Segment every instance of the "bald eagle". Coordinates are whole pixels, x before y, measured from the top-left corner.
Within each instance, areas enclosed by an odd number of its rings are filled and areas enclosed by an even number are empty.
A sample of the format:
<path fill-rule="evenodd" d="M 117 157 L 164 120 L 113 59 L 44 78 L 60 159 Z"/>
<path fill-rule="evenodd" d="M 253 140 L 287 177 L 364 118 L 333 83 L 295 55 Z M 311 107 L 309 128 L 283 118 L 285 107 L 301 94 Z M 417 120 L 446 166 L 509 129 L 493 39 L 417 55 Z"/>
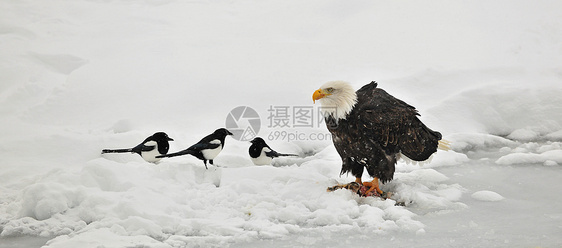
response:
<path fill-rule="evenodd" d="M 332 81 L 326 83 L 313 93 L 313 102 L 319 100 L 325 113 L 325 121 L 328 129 L 331 133 L 334 145 L 342 160 L 341 174 L 351 172 L 357 182 L 370 188 L 367 192 L 374 190 L 382 194 L 379 184 L 379 178 L 382 184 L 393 179 L 396 161 L 403 156 L 415 161 L 426 161 L 437 150 L 441 143 L 445 149 L 447 144 L 440 142 L 442 136 L 439 132 L 431 130 L 418 119 L 419 114 L 414 107 L 392 96 L 382 89 L 378 88 L 376 82 L 372 82 L 355 91 L 349 83 L 341 81 Z M 373 182 L 366 182 L 362 183 L 361 178 L 365 167 Z"/>

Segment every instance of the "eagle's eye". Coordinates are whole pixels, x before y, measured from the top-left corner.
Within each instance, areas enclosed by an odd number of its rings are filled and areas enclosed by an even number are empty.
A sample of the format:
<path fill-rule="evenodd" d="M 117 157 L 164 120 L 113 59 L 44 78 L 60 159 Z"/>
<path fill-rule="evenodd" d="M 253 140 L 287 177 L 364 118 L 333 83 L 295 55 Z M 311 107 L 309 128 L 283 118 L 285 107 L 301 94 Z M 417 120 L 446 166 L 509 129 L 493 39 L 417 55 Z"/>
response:
<path fill-rule="evenodd" d="M 331 87 L 330 87 L 325 90 L 329 93 L 333 93 L 335 89 Z"/>

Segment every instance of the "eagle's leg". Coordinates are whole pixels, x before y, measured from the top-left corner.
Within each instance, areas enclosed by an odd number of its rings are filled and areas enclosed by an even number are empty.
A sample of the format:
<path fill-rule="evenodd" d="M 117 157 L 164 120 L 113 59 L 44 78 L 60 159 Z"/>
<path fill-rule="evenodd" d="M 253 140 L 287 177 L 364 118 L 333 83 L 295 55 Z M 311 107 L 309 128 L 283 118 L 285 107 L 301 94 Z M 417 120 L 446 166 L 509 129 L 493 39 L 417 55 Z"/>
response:
<path fill-rule="evenodd" d="M 360 184 L 362 184 L 362 182 L 361 177 L 356 177 L 355 183 L 356 182 Z"/>
<path fill-rule="evenodd" d="M 364 182 L 363 185 L 367 187 L 371 187 L 364 193 L 367 194 L 374 190 L 376 190 L 378 194 L 382 195 L 383 193 L 379 186 L 379 180 L 376 176 L 371 182 Z M 361 179 L 359 178 L 358 178 L 359 180 Z"/>

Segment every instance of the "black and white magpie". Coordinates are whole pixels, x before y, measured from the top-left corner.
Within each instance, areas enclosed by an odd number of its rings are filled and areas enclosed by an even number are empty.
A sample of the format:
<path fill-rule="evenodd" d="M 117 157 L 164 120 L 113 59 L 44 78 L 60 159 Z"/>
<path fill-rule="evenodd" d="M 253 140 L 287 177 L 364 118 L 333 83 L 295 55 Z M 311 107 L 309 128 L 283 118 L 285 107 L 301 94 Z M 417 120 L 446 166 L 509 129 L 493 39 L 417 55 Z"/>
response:
<path fill-rule="evenodd" d="M 208 160 L 210 164 L 213 164 L 213 159 L 221 152 L 223 148 L 225 143 L 225 139 L 227 135 L 233 135 L 231 132 L 224 128 L 221 128 L 216 130 L 211 134 L 207 136 L 202 139 L 197 143 L 184 150 L 174 153 L 163 155 L 157 156 L 157 158 L 172 157 L 184 155 L 188 154 L 193 156 L 199 159 L 204 161 L 205 166 L 208 170 L 207 163 Z"/>
<path fill-rule="evenodd" d="M 299 156 L 294 154 L 285 154 L 279 153 L 271 149 L 262 138 L 256 136 L 251 142 L 252 144 L 249 149 L 249 154 L 253 163 L 256 165 L 267 165 L 271 164 L 272 160 L 277 157 L 284 156 Z"/>
<path fill-rule="evenodd" d="M 136 153 L 140 155 L 145 161 L 154 163 L 162 160 L 156 156 L 167 154 L 169 147 L 169 141 L 174 141 L 166 133 L 162 132 L 158 132 L 147 138 L 140 144 L 132 148 L 126 149 L 106 149 L 102 150 L 102 154 L 107 153 Z"/>

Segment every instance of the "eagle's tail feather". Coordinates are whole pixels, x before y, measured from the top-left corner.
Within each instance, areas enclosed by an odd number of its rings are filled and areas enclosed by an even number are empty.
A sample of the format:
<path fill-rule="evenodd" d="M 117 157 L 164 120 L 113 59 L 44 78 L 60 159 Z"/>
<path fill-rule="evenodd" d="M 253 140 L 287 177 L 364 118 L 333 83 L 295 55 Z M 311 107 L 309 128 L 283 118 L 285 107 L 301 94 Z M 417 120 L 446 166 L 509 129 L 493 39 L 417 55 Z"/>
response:
<path fill-rule="evenodd" d="M 450 145 L 451 147 L 451 142 L 446 140 L 442 140 L 444 139 L 438 141 L 438 149 L 446 151 L 448 151 L 451 149 Z"/>

